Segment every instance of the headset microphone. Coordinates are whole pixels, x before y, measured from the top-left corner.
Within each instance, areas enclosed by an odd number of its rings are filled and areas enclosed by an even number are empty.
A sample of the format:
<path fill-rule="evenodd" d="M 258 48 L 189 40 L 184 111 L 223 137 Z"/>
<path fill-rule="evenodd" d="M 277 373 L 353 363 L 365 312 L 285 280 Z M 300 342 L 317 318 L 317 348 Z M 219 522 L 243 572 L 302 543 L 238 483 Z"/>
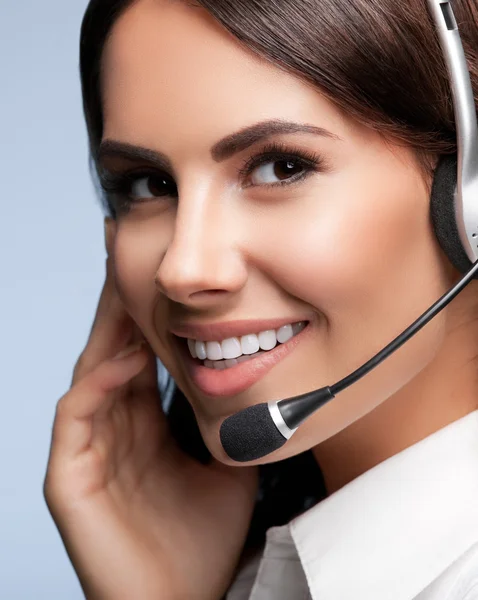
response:
<path fill-rule="evenodd" d="M 430 206 L 432 220 L 438 241 L 452 263 L 464 275 L 458 283 L 402 333 L 382 350 L 355 371 L 332 386 L 328 386 L 287 399 L 251 406 L 225 419 L 220 430 L 220 438 L 224 449 L 230 458 L 239 462 L 251 461 L 262 457 L 278 449 L 291 437 L 301 423 L 317 410 L 378 365 L 416 333 L 448 304 L 473 279 L 478 278 L 478 137 L 477 117 L 472 87 L 463 48 L 454 14 L 449 0 L 427 0 L 435 24 L 446 63 L 452 89 L 457 138 L 457 155 L 442 156 L 434 172 Z"/>

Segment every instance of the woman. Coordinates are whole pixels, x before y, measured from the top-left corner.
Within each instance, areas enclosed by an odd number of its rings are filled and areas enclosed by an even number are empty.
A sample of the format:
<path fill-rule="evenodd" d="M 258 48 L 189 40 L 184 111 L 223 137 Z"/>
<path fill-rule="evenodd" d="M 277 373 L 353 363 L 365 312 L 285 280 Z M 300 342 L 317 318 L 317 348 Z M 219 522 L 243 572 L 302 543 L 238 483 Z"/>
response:
<path fill-rule="evenodd" d="M 89 340 L 76 365 L 71 388 L 58 402 L 44 493 L 87 599 L 370 599 L 440 598 L 471 597 L 478 566 L 474 543 L 478 542 L 477 284 L 474 280 L 453 302 L 390 358 L 308 419 L 284 446 L 261 459 L 238 464 L 225 455 L 218 433 L 223 419 L 249 406 L 306 392 L 339 380 L 374 355 L 452 287 L 459 274 L 438 244 L 430 218 L 430 188 L 438 156 L 456 153 L 456 135 L 447 71 L 425 0 L 321 0 L 271 1 L 91 0 L 81 32 L 81 78 L 92 161 L 105 201 L 106 279 Z M 454 6 L 477 98 L 478 7 L 475 0 L 455 0 Z M 178 388 L 168 419 L 162 412 L 155 359 L 163 363 Z M 184 434 L 181 398 L 187 398 L 207 453 Z"/>

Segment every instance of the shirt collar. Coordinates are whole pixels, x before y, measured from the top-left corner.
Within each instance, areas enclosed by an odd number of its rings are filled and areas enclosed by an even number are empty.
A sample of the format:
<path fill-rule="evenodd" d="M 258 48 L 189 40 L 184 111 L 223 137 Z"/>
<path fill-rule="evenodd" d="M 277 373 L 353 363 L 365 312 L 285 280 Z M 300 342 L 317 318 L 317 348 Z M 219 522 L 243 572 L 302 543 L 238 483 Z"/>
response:
<path fill-rule="evenodd" d="M 412 598 L 422 590 L 478 539 L 478 409 L 377 465 L 290 522 L 290 531 L 302 563 L 313 599 L 328 600 L 347 598 L 374 600 L 397 600 Z"/>

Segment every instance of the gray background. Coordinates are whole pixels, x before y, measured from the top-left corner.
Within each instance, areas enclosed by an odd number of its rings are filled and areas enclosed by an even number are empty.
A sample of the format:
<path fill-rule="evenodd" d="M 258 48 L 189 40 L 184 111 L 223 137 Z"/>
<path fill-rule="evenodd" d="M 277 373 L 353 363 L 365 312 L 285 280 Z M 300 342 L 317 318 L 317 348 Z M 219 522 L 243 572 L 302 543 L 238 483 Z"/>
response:
<path fill-rule="evenodd" d="M 104 278 L 105 251 L 103 233 L 103 216 L 88 173 L 86 131 L 83 120 L 78 67 L 79 31 L 87 0 L 0 0 L 0 133 L 1 206 L 2 210 L 0 245 L 1 286 L 0 305 L 2 341 L 0 352 L 1 391 L 0 446 L 0 600 L 78 600 L 84 597 L 43 498 L 42 487 L 47 462 L 55 404 L 70 386 L 73 366 L 87 339 Z"/>

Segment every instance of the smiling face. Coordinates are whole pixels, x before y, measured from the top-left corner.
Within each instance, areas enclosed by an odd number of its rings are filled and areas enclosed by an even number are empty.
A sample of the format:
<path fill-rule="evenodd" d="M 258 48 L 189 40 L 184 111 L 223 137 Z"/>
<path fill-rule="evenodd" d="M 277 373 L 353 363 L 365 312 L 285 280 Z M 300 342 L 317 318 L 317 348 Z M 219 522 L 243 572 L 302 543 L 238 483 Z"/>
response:
<path fill-rule="evenodd" d="M 219 428 L 224 418 L 247 406 L 295 395 L 336 382 L 361 365 L 406 328 L 449 287 L 452 274 L 438 247 L 429 222 L 429 184 L 410 150 L 385 142 L 381 136 L 343 114 L 316 89 L 246 50 L 202 9 L 166 0 L 139 0 L 115 24 L 104 51 L 102 81 L 104 126 L 101 166 L 111 174 L 136 171 L 115 200 L 118 213 L 112 254 L 115 262 L 117 286 L 124 303 L 157 354 L 193 406 L 204 440 L 214 456 L 228 463 L 219 442 Z M 355 422 L 404 386 L 433 360 L 444 336 L 444 315 L 438 317 L 372 373 L 313 415 L 283 448 L 258 462 L 276 461 L 311 448 Z M 186 340 L 179 341 L 172 331 L 196 339 L 218 341 L 306 320 L 308 326 L 286 344 L 228 370 L 211 370 L 185 357 Z M 207 330 L 183 328 L 251 320 L 261 322 Z M 133 158 L 132 145 L 149 150 Z"/>

